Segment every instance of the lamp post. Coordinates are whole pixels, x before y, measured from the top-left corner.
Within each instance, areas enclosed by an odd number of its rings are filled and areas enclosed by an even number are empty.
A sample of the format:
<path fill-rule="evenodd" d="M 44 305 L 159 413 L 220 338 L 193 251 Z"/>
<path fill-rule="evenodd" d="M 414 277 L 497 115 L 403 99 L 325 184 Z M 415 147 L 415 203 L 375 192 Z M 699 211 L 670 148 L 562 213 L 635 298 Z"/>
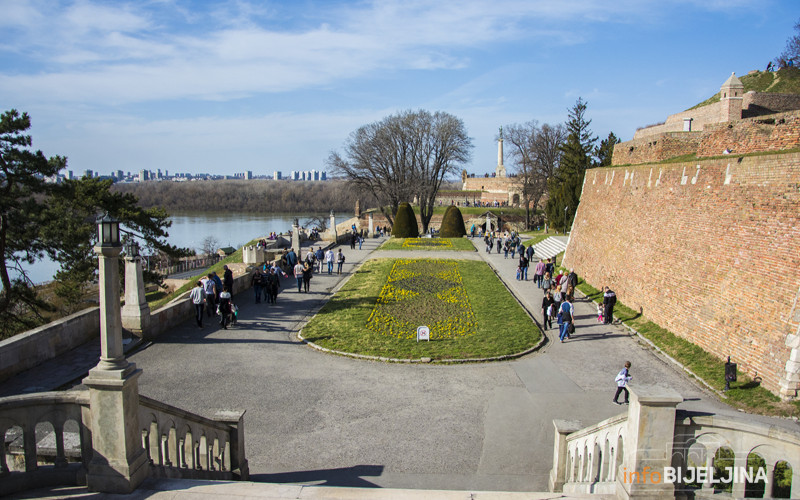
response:
<path fill-rule="evenodd" d="M 98 228 L 98 242 L 94 249 L 98 256 L 99 264 L 100 314 L 100 361 L 82 382 L 89 388 L 93 454 L 87 470 L 87 485 L 90 490 L 111 493 L 128 493 L 134 490 L 148 475 L 148 461 L 142 445 L 138 417 L 138 378 L 142 372 L 126 360 L 123 353 L 119 274 L 119 258 L 122 248 L 118 221 L 107 214 L 97 220 Z"/>
<path fill-rule="evenodd" d="M 567 206 L 565 206 L 565 219 L 564 234 L 567 234 L 568 219 L 567 212 L 569 207 Z"/>

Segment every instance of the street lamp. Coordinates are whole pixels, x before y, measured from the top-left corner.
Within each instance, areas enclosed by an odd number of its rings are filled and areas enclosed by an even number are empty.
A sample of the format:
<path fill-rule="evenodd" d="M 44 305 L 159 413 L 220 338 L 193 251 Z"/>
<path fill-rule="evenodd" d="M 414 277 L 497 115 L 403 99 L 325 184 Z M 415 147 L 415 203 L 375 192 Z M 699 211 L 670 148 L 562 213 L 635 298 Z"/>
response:
<path fill-rule="evenodd" d="M 120 239 L 119 222 L 107 213 L 105 215 L 97 218 L 98 230 L 98 246 L 103 247 L 116 247 L 120 246 Z"/>
<path fill-rule="evenodd" d="M 124 250 L 127 258 L 135 258 L 139 256 L 139 245 L 134 239 L 128 240 L 124 246 Z"/>

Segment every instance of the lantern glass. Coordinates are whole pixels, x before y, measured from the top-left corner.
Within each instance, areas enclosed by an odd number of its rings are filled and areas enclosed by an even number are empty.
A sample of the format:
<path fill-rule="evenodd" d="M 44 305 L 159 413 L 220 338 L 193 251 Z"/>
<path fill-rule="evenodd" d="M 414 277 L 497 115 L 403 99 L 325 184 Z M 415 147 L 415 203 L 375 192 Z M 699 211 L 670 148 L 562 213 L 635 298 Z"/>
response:
<path fill-rule="evenodd" d="M 98 219 L 98 244 L 101 246 L 120 246 L 119 227 L 119 222 L 106 213 L 104 216 Z"/>

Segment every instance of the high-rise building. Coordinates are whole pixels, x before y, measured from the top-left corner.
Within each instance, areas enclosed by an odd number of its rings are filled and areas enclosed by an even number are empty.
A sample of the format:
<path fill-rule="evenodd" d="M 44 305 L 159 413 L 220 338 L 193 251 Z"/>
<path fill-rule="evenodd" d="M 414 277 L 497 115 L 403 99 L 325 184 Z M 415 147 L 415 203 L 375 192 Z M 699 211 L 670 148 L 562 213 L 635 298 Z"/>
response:
<path fill-rule="evenodd" d="M 322 171 L 320 176 L 320 180 L 324 181 L 327 180 L 327 173 L 324 171 Z"/>
<path fill-rule="evenodd" d="M 251 180 L 252 178 L 252 171 L 247 170 L 245 174 L 245 179 L 247 180 Z"/>
<path fill-rule="evenodd" d="M 282 178 L 282 173 L 279 171 L 275 171 L 273 174 L 273 180 L 281 180 Z"/>
<path fill-rule="evenodd" d="M 88 178 L 90 179 L 94 177 L 93 171 L 90 169 L 88 169 L 84 171 L 84 175 L 83 176 L 84 178 Z"/>

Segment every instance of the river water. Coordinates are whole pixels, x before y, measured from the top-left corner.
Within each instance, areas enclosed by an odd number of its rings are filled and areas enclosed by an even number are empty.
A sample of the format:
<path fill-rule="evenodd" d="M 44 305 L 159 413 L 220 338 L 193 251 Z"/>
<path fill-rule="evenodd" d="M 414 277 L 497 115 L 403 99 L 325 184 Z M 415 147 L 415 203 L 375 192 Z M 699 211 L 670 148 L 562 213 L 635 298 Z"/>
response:
<path fill-rule="evenodd" d="M 330 214 L 279 214 L 271 213 L 265 214 L 218 212 L 204 212 L 202 213 L 179 213 L 171 214 L 172 225 L 168 230 L 168 242 L 179 247 L 187 247 L 199 251 L 204 239 L 210 236 L 215 237 L 221 247 L 233 247 L 238 248 L 256 238 L 265 236 L 272 232 L 284 233 L 291 229 L 292 222 L 297 218 L 301 226 L 305 226 L 309 218 L 315 215 L 324 217 L 327 221 Z M 28 274 L 35 284 L 51 281 L 59 266 L 46 258 L 27 268 Z M 337 214 L 336 218 L 339 223 L 353 216 L 352 214 Z"/>

